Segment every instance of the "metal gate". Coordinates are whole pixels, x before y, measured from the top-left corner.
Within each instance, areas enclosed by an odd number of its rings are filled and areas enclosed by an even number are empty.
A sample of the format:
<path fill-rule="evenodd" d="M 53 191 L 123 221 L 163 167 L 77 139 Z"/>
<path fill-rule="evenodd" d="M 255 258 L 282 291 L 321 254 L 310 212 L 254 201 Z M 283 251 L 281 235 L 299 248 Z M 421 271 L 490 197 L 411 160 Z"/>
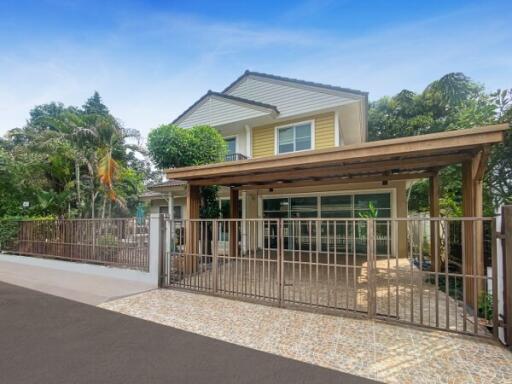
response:
<path fill-rule="evenodd" d="M 482 336 L 498 335 L 498 287 L 495 220 L 490 218 L 298 218 L 287 219 L 166 220 L 167 233 L 164 247 L 162 285 L 220 295 L 253 300 L 284 306 L 295 306 L 354 312 L 370 317 Z"/>

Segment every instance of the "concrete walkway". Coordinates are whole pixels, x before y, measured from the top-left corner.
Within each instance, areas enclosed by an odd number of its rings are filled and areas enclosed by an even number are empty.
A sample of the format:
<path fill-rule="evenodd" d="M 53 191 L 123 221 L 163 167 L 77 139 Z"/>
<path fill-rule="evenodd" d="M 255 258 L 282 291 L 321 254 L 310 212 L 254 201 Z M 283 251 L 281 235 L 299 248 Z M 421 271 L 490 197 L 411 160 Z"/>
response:
<path fill-rule="evenodd" d="M 80 384 L 99 383 L 120 384 L 159 383 L 210 384 L 215 383 L 232 384 L 246 383 L 263 384 L 269 383 L 368 384 L 374 383 L 369 380 L 242 347 L 87 305 L 11 285 L 0 283 L 0 382 L 7 384 L 38 384 L 42 383 L 61 384 Z"/>
<path fill-rule="evenodd" d="M 55 264 L 48 260 L 41 260 L 43 265 L 47 262 L 48 267 L 24 263 L 25 259 L 32 258 L 12 257 L 7 262 L 4 257 L 0 262 L 0 281 L 28 288 L 88 304 L 96 305 L 113 299 L 131 295 L 153 289 L 151 285 L 141 282 L 82 273 L 49 267 Z M 71 262 L 58 262 L 62 264 Z"/>
<path fill-rule="evenodd" d="M 394 325 L 388 323 L 344 316 L 325 315 L 280 308 L 181 291 L 160 289 L 102 304 L 102 307 L 187 331 L 313 364 L 389 383 L 412 383 L 416 384 L 445 383 L 512 383 L 512 353 L 493 341 L 441 331 Z"/>

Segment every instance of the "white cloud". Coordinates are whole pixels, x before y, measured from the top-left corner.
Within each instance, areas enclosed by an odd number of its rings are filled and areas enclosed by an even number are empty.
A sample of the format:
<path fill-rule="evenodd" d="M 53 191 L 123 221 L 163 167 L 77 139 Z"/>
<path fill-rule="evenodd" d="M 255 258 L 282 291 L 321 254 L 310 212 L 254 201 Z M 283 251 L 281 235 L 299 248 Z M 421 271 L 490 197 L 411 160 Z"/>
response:
<path fill-rule="evenodd" d="M 44 102 L 59 101 L 79 106 L 94 90 L 98 90 L 113 113 L 129 127 L 139 129 L 145 135 L 155 126 L 170 121 L 209 89 L 221 90 L 247 68 L 255 70 L 339 85 L 369 91 L 371 99 L 395 93 L 405 87 L 419 92 L 431 81 L 450 71 L 462 71 L 492 88 L 512 86 L 512 53 L 509 49 L 512 33 L 503 19 L 494 14 L 486 14 L 476 9 L 387 28 L 357 38 L 341 36 L 328 30 L 275 28 L 263 24 L 225 23 L 184 14 L 158 13 L 135 15 L 118 15 L 117 24 L 103 37 L 85 41 L 60 36 L 49 42 L 35 42 L 12 52 L 6 49 L 0 56 L 0 133 L 24 123 L 30 108 Z M 310 12 L 311 4 L 294 12 Z"/>

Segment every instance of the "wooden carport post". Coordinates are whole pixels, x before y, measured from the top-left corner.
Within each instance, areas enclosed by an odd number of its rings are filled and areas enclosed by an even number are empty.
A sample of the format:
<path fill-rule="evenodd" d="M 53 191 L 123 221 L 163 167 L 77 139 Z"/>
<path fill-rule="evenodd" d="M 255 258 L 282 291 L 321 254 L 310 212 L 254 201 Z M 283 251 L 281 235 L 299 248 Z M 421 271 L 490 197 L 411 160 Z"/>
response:
<path fill-rule="evenodd" d="M 503 256 L 503 283 L 504 317 L 505 341 L 507 346 L 512 346 L 512 205 L 502 206 L 502 227 L 501 229 L 504 253 Z M 498 277 L 493 277 L 493 279 Z"/>
<path fill-rule="evenodd" d="M 464 228 L 464 257 L 465 271 L 463 273 L 474 276 L 466 279 L 466 290 L 465 295 L 466 303 L 472 307 L 474 311 L 478 310 L 478 297 L 483 288 L 483 281 L 475 276 L 484 276 L 483 239 L 483 225 L 482 221 L 466 221 L 462 224 Z M 462 165 L 462 205 L 464 217 L 476 217 L 481 218 L 483 214 L 483 179 L 488 157 L 488 148 L 479 151 L 470 161 L 465 161 Z"/>
<path fill-rule="evenodd" d="M 197 255 L 199 247 L 198 240 L 197 221 L 193 220 L 199 218 L 200 206 L 200 195 L 199 186 L 187 185 L 186 203 L 187 217 L 185 233 L 185 272 L 190 273 L 195 272 L 197 268 Z"/>
<path fill-rule="evenodd" d="M 437 267 L 439 254 L 438 249 L 440 243 L 439 240 L 439 234 L 440 222 L 431 219 L 430 224 L 430 251 L 431 267 L 431 271 L 438 271 Z M 437 218 L 440 216 L 439 199 L 439 179 L 437 171 L 434 175 L 429 177 L 429 188 L 430 218 Z"/>
<path fill-rule="evenodd" d="M 239 190 L 232 187 L 230 189 L 230 220 L 231 218 L 230 224 L 229 247 L 230 257 L 236 257 L 237 255 L 238 240 L 237 225 L 237 220 L 235 220 L 239 218 Z"/>

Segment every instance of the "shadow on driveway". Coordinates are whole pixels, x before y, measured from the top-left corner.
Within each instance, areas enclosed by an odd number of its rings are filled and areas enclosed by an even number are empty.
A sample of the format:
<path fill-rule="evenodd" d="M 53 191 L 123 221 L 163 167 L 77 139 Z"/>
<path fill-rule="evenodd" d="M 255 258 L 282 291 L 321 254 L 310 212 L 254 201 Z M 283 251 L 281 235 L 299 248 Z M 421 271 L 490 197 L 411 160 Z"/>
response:
<path fill-rule="evenodd" d="M 46 383 L 56 384 L 63 383 L 222 383 L 372 383 L 372 381 L 336 371 L 330 370 L 242 347 L 83 304 L 0 282 L 0 382 L 5 384 Z"/>

